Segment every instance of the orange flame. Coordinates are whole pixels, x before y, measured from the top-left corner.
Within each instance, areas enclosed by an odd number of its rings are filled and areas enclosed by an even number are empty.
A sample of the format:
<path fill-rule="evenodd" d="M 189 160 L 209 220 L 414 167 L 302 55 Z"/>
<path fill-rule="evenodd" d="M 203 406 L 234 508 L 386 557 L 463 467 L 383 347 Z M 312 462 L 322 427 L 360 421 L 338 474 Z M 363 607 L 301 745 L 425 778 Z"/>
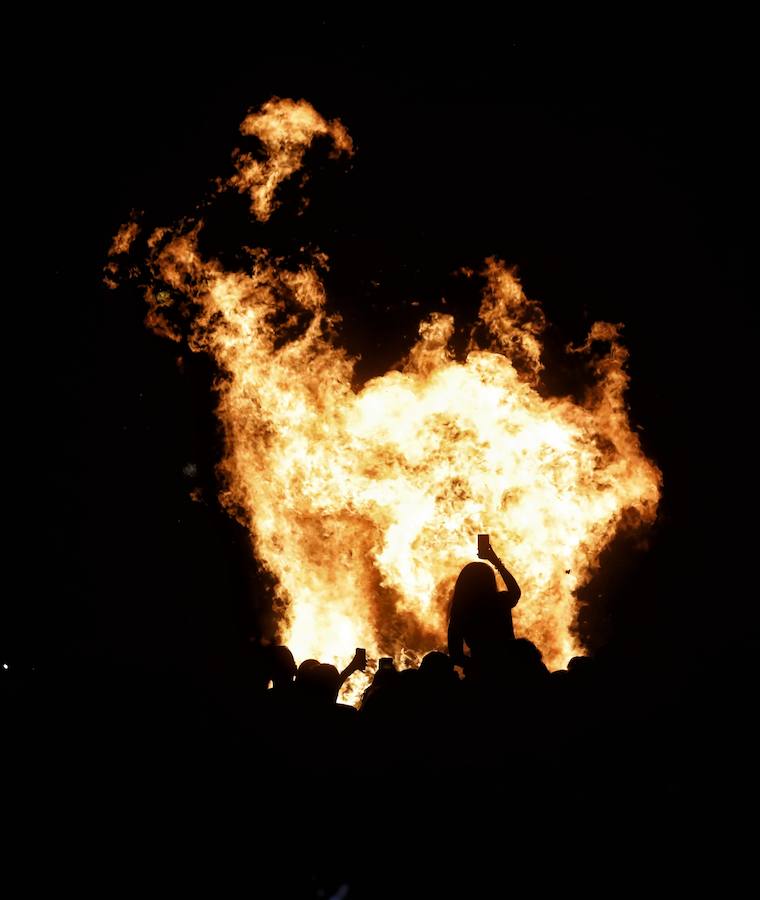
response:
<path fill-rule="evenodd" d="M 137 220 L 139 214 L 133 210 L 129 221 L 120 226 L 113 238 L 108 253 L 110 259 L 104 267 L 103 283 L 110 289 L 117 289 L 119 282 L 120 268 L 118 263 L 112 258 L 114 257 L 128 254 L 140 230 Z"/>
<path fill-rule="evenodd" d="M 240 125 L 241 134 L 259 137 L 267 157 L 261 162 L 248 153 L 235 152 L 237 173 L 228 183 L 242 193 L 248 193 L 251 199 L 251 211 L 261 221 L 267 221 L 275 207 L 274 193 L 283 180 L 301 168 L 305 152 L 317 136 L 328 135 L 332 140 L 336 153 L 344 152 L 351 155 L 353 151 L 352 139 L 338 119 L 327 123 L 305 100 L 296 101 L 274 98 L 263 105 L 261 111 L 249 114 Z"/>
<path fill-rule="evenodd" d="M 538 393 L 544 316 L 539 304 L 526 298 L 517 277 L 498 259 L 486 259 L 479 327 L 491 336 L 487 350 L 471 339 L 465 361 L 455 361 L 448 345 L 454 329 L 453 316 L 435 313 L 419 325 L 419 338 L 399 370 L 391 371 L 352 390 L 355 359 L 337 344 L 338 318 L 327 314 L 321 255 L 294 270 L 262 249 L 250 251 L 250 269 L 232 272 L 198 252 L 199 222 L 156 231 L 149 238 L 148 266 L 155 282 L 146 292 L 149 326 L 177 341 L 182 337 L 171 313 L 179 307 L 192 350 L 211 353 L 220 370 L 218 415 L 226 431 L 222 502 L 248 526 L 256 555 L 275 577 L 282 636 L 298 660 L 310 657 L 342 665 L 359 645 L 372 654 L 412 657 L 445 643 L 448 599 L 459 569 L 474 558 L 476 533 L 486 532 L 523 589 L 522 600 L 514 612 L 516 632 L 536 642 L 550 668 L 560 667 L 581 650 L 574 629 L 577 589 L 589 580 L 601 552 L 624 522 L 654 521 L 662 475 L 644 455 L 629 422 L 624 397 L 626 352 L 618 340 L 619 326 L 596 322 L 585 344 L 570 351 L 588 354 L 592 341 L 606 341 L 610 350 L 595 363 L 596 383 L 584 403 Z M 272 213 L 277 185 L 301 166 L 304 152 L 315 135 L 328 135 L 338 151 L 351 152 L 351 140 L 340 122 L 326 123 L 305 101 L 273 100 L 243 121 L 242 131 L 260 137 L 267 158 L 236 155 L 236 174 L 225 184 L 250 193 L 253 213 L 263 221 Z M 354 702 L 363 683 L 353 678 L 343 697 Z"/>
<path fill-rule="evenodd" d="M 118 230 L 113 239 L 108 255 L 113 256 L 123 254 L 127 254 L 130 250 L 132 245 L 140 230 L 136 218 L 133 218 L 122 225 Z M 132 215 L 136 217 L 136 212 Z"/>

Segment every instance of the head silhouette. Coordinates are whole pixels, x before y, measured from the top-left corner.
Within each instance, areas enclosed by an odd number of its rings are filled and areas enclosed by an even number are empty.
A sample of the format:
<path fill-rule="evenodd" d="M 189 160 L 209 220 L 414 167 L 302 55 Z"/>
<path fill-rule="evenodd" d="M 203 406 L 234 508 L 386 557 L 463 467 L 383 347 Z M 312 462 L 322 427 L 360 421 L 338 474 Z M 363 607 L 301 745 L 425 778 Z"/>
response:
<path fill-rule="evenodd" d="M 286 646 L 278 645 L 272 645 L 269 649 L 269 676 L 273 684 L 274 688 L 286 687 L 292 684 L 296 671 L 296 667 L 292 653 Z"/>
<path fill-rule="evenodd" d="M 296 682 L 298 683 L 303 680 L 304 677 L 308 671 L 320 665 L 319 661 L 310 657 L 309 659 L 303 660 L 298 667 L 296 678 Z"/>
<path fill-rule="evenodd" d="M 333 665 L 319 663 L 306 669 L 299 677 L 303 697 L 313 705 L 322 706 L 333 704 L 336 702 L 340 684 L 338 669 Z"/>
<path fill-rule="evenodd" d="M 454 673 L 452 660 L 447 654 L 437 651 L 430 651 L 422 660 L 419 667 L 419 671 L 425 680 L 432 682 L 443 683 L 448 683 Z"/>
<path fill-rule="evenodd" d="M 455 584 L 453 595 L 453 601 L 466 602 L 476 597 L 498 593 L 494 569 L 489 564 L 482 562 L 473 562 L 466 565 L 461 571 Z"/>

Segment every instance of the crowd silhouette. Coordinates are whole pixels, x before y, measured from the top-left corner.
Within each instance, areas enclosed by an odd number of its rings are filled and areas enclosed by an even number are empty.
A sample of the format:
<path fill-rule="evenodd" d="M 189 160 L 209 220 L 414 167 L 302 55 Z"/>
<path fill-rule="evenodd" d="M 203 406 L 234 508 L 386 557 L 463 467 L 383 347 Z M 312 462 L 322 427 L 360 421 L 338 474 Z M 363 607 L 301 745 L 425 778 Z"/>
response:
<path fill-rule="evenodd" d="M 136 815 L 157 796 L 171 798 L 172 816 L 225 798 L 292 854 L 296 844 L 305 855 L 291 873 L 297 882 L 305 872 L 319 872 L 322 885 L 378 881 L 378 835 L 383 835 L 385 853 L 395 853 L 410 833 L 415 847 L 423 834 L 441 849 L 451 845 L 458 854 L 470 834 L 498 834 L 514 848 L 553 827 L 574 829 L 584 816 L 600 830 L 644 814 L 650 829 L 667 830 L 711 801 L 740 796 L 752 753 L 749 731 L 752 680 L 735 659 L 730 667 L 717 658 L 676 697 L 613 646 L 569 661 L 566 669 L 549 672 L 538 646 L 515 632 L 511 612 L 520 599 L 520 586 L 489 545 L 459 573 L 450 601 L 447 647 L 429 651 L 416 666 L 404 667 L 389 657 L 369 661 L 360 647 L 343 669 L 316 659 L 295 660 L 289 648 L 253 635 L 243 641 L 234 665 L 220 668 L 215 676 L 117 670 L 90 659 L 27 679 L 15 698 L 18 718 L 8 726 L 33 777 L 18 782 L 29 796 L 71 790 L 74 802 L 81 805 L 85 784 L 105 807 L 94 820 L 130 806 Z M 341 689 L 359 670 L 372 675 L 356 707 L 341 702 Z M 300 882 L 295 896 L 332 896 Z M 720 771 L 724 787 L 704 774 Z M 432 873 L 424 871 L 424 897 Z"/>
<path fill-rule="evenodd" d="M 511 758 L 536 776 L 509 790 L 535 795 L 554 791 L 555 779 L 546 771 L 584 769 L 592 758 L 599 774 L 608 766 L 601 749 L 608 741 L 632 742 L 630 709 L 631 675 L 605 654 L 571 659 L 566 669 L 550 673 L 537 646 L 525 637 L 515 635 L 511 612 L 521 598 L 520 586 L 486 540 L 479 544 L 480 561 L 467 564 L 458 575 L 449 606 L 447 648 L 429 651 L 417 666 L 397 667 L 392 657 L 378 659 L 357 708 L 339 701 L 340 689 L 355 671 L 367 669 L 366 651 L 359 649 L 343 671 L 311 658 L 297 665 L 288 647 L 252 638 L 246 648 L 248 674 L 243 693 L 237 693 L 232 716 L 246 743 L 264 755 L 272 769 L 282 772 L 331 770 L 380 773 L 421 765 L 432 780 L 468 771 L 467 778 L 489 778 Z M 639 790 L 641 769 L 625 779 L 624 790 Z M 586 798 L 598 785 L 602 796 L 606 788 L 604 778 L 582 786 Z M 576 790 L 574 772 L 561 789 Z M 495 573 L 501 576 L 505 589 L 499 590 Z"/>

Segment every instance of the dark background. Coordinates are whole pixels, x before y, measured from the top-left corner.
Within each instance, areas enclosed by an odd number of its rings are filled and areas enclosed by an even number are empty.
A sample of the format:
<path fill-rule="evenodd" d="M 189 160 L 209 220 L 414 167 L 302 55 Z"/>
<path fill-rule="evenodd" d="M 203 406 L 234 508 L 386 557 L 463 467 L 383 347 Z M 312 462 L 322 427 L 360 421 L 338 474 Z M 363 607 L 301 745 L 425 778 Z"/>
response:
<path fill-rule="evenodd" d="M 346 345 L 361 356 L 359 378 L 383 372 L 407 350 L 419 319 L 445 296 L 461 327 L 474 318 L 478 299 L 451 272 L 494 254 L 517 266 L 528 295 L 541 301 L 553 327 L 548 336 L 550 391 L 578 388 L 557 351 L 566 341 L 582 339 L 594 319 L 625 323 L 624 342 L 630 352 L 631 414 L 645 449 L 665 474 L 661 514 L 646 548 L 625 540 L 609 552 L 581 624 L 591 648 L 607 646 L 676 685 L 717 653 L 747 654 L 754 635 L 755 609 L 745 575 L 753 557 L 756 464 L 752 438 L 756 315 L 745 286 L 750 107 L 747 47 L 738 28 L 685 26 L 553 36 L 511 25 L 448 23 L 445 33 L 313 16 L 283 37 L 284 22 L 239 29 L 201 21 L 187 32 L 123 22 L 86 39 L 72 18 L 51 23 L 9 83 L 16 128 L 11 138 L 14 240 L 7 266 L 15 281 L 6 336 L 15 359 L 8 382 L 10 445 L 17 457 L 8 479 L 21 502 L 13 546 L 20 575 L 1 649 L 14 667 L 52 670 L 83 659 L 145 672 L 214 673 L 224 670 L 252 630 L 270 628 L 267 593 L 244 532 L 216 506 L 214 467 L 220 456 L 209 361 L 148 333 L 138 290 L 106 291 L 100 278 L 111 236 L 134 207 L 152 224 L 168 223 L 200 201 L 211 177 L 227 174 L 244 112 L 274 95 L 308 99 L 325 118 L 340 117 L 355 141 L 355 158 L 335 164 L 316 149 L 305 214 L 296 218 L 293 188 L 282 190 L 283 206 L 266 227 L 246 224 L 238 203 L 209 230 L 220 245 L 239 232 L 287 252 L 306 242 L 330 254 L 329 301 L 344 316 Z M 200 488 L 204 502 L 190 501 L 192 488 Z"/>

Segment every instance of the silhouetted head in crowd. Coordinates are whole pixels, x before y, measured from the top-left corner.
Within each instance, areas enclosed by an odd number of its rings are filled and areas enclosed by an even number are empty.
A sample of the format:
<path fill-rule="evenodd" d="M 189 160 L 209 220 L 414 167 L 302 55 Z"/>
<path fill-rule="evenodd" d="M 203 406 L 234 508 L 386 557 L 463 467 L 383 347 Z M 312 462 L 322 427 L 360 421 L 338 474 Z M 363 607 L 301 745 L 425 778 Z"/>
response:
<path fill-rule="evenodd" d="M 384 687 L 396 683 L 396 679 L 399 673 L 391 659 L 385 657 L 380 659 L 377 669 L 372 679 L 371 687 Z"/>
<path fill-rule="evenodd" d="M 378 667 L 368 688 L 365 689 L 362 699 L 362 709 L 366 708 L 367 701 L 376 699 L 378 695 L 387 696 L 393 693 L 398 684 L 398 679 L 399 673 L 394 664 L 392 659 L 386 657 L 379 660 Z"/>
<path fill-rule="evenodd" d="M 296 678 L 296 682 L 300 683 L 309 670 L 320 665 L 320 661 L 310 658 L 301 662 L 301 663 L 298 667 Z"/>
<path fill-rule="evenodd" d="M 291 686 L 297 670 L 296 666 L 292 653 L 286 646 L 280 645 L 272 645 L 269 649 L 269 677 L 273 684 L 273 688 L 278 689 Z"/>
<path fill-rule="evenodd" d="M 318 663 L 308 667 L 304 672 L 299 671 L 299 689 L 302 696 L 308 703 L 318 706 L 334 704 L 337 699 L 340 683 L 340 674 L 334 665 Z"/>
<path fill-rule="evenodd" d="M 459 575 L 455 584 L 453 595 L 453 602 L 466 601 L 475 596 L 486 595 L 497 593 L 497 586 L 494 568 L 484 562 L 473 562 L 464 566 Z"/>
<path fill-rule="evenodd" d="M 541 681 L 548 677 L 549 673 L 543 661 L 541 652 L 528 638 L 519 638 L 509 643 L 504 659 L 504 672 L 514 684 L 526 684 Z"/>
<path fill-rule="evenodd" d="M 594 666 L 593 660 L 588 657 L 580 656 L 572 657 L 566 666 L 569 673 L 576 674 L 584 674 L 591 671 Z"/>
<path fill-rule="evenodd" d="M 597 666 L 595 661 L 589 657 L 579 657 L 574 657 L 568 662 L 567 667 L 571 682 L 575 685 L 587 688 L 592 687 L 597 680 Z"/>
<path fill-rule="evenodd" d="M 454 671 L 452 659 L 445 653 L 438 651 L 432 651 L 424 657 L 419 667 L 420 675 L 426 685 L 445 687 L 457 682 L 458 678 Z"/>

